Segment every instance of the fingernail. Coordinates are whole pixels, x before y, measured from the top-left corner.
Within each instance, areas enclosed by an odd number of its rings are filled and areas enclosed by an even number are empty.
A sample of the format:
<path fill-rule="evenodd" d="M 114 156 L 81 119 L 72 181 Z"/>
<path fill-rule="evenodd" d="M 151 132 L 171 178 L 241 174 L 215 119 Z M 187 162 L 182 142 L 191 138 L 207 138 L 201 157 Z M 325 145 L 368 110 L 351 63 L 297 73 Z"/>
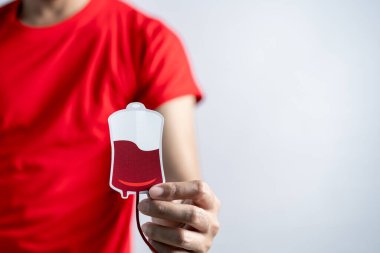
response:
<path fill-rule="evenodd" d="M 159 197 L 164 193 L 164 189 L 162 187 L 158 186 L 153 186 L 151 189 L 150 187 L 149 194 L 152 198 Z"/>
<path fill-rule="evenodd" d="M 138 209 L 142 212 L 147 212 L 148 210 L 148 203 L 145 201 L 143 201 L 138 204 Z"/>

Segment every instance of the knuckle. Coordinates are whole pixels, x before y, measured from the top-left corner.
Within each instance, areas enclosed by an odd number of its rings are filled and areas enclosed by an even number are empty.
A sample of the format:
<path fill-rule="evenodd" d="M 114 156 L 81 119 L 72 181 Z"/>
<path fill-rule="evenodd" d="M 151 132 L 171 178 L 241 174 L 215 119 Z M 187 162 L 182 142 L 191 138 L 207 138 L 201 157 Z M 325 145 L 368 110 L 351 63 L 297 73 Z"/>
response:
<path fill-rule="evenodd" d="M 204 253 L 208 252 L 210 249 L 212 244 L 212 240 L 209 239 L 205 237 L 202 241 L 202 243 L 198 244 L 198 248 L 199 247 L 197 252 Z"/>
<path fill-rule="evenodd" d="M 189 245 L 190 243 L 190 239 L 188 235 L 185 230 L 182 230 L 182 229 L 178 231 L 178 235 L 177 242 L 180 247 L 185 247 Z"/>
<path fill-rule="evenodd" d="M 213 237 L 216 236 L 220 229 L 220 223 L 217 221 L 216 221 L 212 223 L 210 227 L 210 231 Z"/>
<path fill-rule="evenodd" d="M 186 216 L 186 220 L 188 223 L 192 223 L 193 224 L 198 222 L 199 218 L 199 213 L 195 208 L 191 208 L 187 213 Z"/>
<path fill-rule="evenodd" d="M 200 250 L 201 253 L 205 253 L 209 251 L 211 247 L 211 243 L 207 242 L 205 243 L 203 243 Z"/>
<path fill-rule="evenodd" d="M 209 241 L 204 244 L 205 246 L 204 247 L 204 251 L 205 253 L 209 251 L 212 245 L 211 241 Z"/>
<path fill-rule="evenodd" d="M 195 180 L 196 189 L 199 196 L 199 197 L 203 197 L 207 195 L 209 195 L 210 191 L 208 184 L 203 181 L 199 180 L 197 180 L 196 182 Z"/>
<path fill-rule="evenodd" d="M 209 231 L 210 229 L 210 222 L 207 214 L 204 210 L 199 208 L 193 207 L 187 213 L 184 221 L 190 225 L 195 225 L 205 231 Z"/>

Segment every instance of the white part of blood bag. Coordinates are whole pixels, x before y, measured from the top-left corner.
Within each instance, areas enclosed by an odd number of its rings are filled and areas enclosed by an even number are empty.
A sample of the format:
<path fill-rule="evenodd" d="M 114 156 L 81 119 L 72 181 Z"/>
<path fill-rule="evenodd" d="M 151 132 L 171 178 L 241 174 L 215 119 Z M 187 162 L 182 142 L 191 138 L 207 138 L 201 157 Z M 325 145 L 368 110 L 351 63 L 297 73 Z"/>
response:
<path fill-rule="evenodd" d="M 146 109 L 142 103 L 135 102 L 128 104 L 126 109 L 117 111 L 111 114 L 108 119 L 110 133 L 112 157 L 111 162 L 110 187 L 121 194 L 122 198 L 127 198 L 130 193 L 137 192 L 146 193 L 150 187 L 158 183 L 164 182 L 164 176 L 162 162 L 162 138 L 164 119 L 162 115 L 155 111 Z"/>

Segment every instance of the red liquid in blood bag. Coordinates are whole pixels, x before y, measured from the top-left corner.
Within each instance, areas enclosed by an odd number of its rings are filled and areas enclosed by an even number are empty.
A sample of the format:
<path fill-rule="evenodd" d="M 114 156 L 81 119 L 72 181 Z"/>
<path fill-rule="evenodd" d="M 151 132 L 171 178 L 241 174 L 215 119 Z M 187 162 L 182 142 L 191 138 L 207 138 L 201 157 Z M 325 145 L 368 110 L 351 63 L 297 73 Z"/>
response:
<path fill-rule="evenodd" d="M 152 186 L 158 183 L 162 183 L 163 181 L 161 171 L 160 157 L 158 149 L 149 151 L 140 150 L 136 144 L 130 141 L 119 140 L 121 141 L 114 141 L 114 159 L 112 179 L 112 185 L 123 191 L 123 196 L 127 196 L 127 191 L 134 191 L 134 192 L 147 190 Z"/>

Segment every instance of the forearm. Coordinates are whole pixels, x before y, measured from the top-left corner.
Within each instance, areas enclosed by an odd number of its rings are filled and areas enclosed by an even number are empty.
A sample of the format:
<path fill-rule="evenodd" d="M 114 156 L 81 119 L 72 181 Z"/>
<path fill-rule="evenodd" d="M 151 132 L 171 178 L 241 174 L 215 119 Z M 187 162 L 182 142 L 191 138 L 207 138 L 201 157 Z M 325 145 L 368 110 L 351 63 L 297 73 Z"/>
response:
<path fill-rule="evenodd" d="M 194 121 L 194 97 L 186 96 L 168 102 L 156 109 L 165 117 L 165 123 L 163 141 L 163 162 L 166 178 L 169 183 L 154 185 L 149 191 L 149 197 L 143 200 L 138 207 L 141 212 L 152 217 L 152 222 L 145 223 L 142 227 L 143 232 L 149 239 L 152 246 L 159 252 L 195 252 L 204 253 L 208 251 L 219 229 L 218 213 L 220 206 L 220 202 L 206 182 L 200 180 L 200 172 L 197 154 Z"/>
<path fill-rule="evenodd" d="M 191 96 L 184 96 L 165 103 L 157 109 L 165 118 L 163 138 L 163 164 L 165 173 L 166 181 L 187 181 L 201 179 L 200 167 L 199 165 L 194 123 L 194 115 L 195 99 Z"/>

